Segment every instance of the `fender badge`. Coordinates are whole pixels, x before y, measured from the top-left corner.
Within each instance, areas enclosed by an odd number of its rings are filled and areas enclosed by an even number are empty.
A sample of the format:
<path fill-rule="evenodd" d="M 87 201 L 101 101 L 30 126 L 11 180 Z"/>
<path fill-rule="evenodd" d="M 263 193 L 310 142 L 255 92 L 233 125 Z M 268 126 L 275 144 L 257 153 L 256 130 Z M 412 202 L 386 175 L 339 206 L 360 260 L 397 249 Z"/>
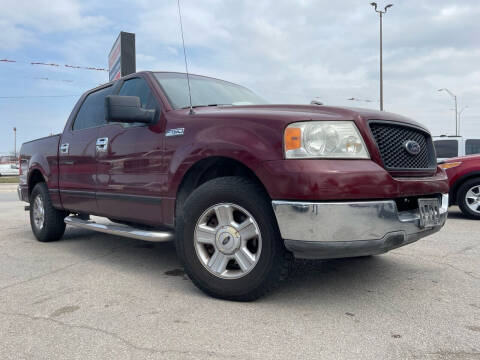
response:
<path fill-rule="evenodd" d="M 183 136 L 184 134 L 184 128 L 174 128 L 176 129 L 171 129 L 167 131 L 165 135 L 166 137 L 179 136 Z"/>

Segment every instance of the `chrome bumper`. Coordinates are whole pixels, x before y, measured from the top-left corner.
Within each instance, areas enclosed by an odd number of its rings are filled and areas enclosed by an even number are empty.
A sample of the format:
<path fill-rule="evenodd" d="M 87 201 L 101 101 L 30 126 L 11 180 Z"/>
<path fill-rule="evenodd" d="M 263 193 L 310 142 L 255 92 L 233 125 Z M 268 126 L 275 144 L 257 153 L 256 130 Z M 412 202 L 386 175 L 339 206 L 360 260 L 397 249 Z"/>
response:
<path fill-rule="evenodd" d="M 441 229 L 445 222 L 448 214 L 448 194 L 443 194 L 440 211 L 440 220 L 439 225 L 423 229 L 420 224 L 420 215 L 418 210 L 405 211 L 399 212 L 394 200 L 346 202 L 308 202 L 274 201 L 272 203 L 281 234 L 287 248 L 300 258 L 333 258 L 370 255 L 382 253 L 407 244 L 429 235 Z"/>

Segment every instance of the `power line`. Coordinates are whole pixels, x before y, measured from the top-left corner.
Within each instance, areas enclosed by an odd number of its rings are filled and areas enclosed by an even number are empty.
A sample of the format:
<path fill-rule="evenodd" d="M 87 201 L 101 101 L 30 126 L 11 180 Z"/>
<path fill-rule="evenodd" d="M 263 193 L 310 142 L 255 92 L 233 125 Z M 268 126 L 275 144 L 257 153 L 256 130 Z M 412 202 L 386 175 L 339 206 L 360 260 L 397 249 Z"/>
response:
<path fill-rule="evenodd" d="M 71 79 L 54 79 L 46 77 L 32 77 L 32 79 L 37 80 L 50 81 L 61 82 L 68 83 L 72 83 L 75 81 Z"/>
<path fill-rule="evenodd" d="M 30 95 L 24 95 L 22 96 L 0 96 L 0 99 L 7 99 L 34 98 L 49 98 L 68 97 L 77 97 L 81 95 Z"/>
<path fill-rule="evenodd" d="M 49 63 L 38 61 L 23 61 L 4 58 L 5 59 L 0 59 L 0 63 L 20 63 L 33 65 L 48 66 L 57 68 L 62 67 L 73 69 L 91 70 L 98 71 L 104 71 L 108 72 L 110 70 L 109 69 L 90 66 L 82 66 L 67 64 Z"/>

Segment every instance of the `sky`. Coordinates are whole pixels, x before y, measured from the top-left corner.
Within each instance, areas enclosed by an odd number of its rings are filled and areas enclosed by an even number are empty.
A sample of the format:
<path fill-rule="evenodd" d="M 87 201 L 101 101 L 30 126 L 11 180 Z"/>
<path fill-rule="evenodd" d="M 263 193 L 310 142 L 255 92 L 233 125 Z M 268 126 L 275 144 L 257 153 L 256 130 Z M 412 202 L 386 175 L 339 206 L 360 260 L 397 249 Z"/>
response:
<path fill-rule="evenodd" d="M 190 72 L 222 78 L 248 87 L 273 103 L 305 104 L 316 98 L 328 105 L 379 108 L 379 18 L 367 0 L 326 1 L 320 0 L 181 0 L 185 39 Z M 99 1 L 83 0 L 3 0 L 0 15 L 0 59 L 13 59 L 16 63 L 0 62 L 0 153 L 14 151 L 13 127 L 17 127 L 17 144 L 53 133 L 61 132 L 72 108 L 82 93 L 108 80 L 108 72 L 37 65 L 29 62 L 42 62 L 102 68 L 107 68 L 107 56 L 119 32 L 126 31 L 136 33 L 137 70 L 185 71 L 176 0 Z M 461 135 L 473 137 L 480 136 L 480 2 L 476 0 L 453 1 L 449 0 L 397 0 L 384 17 L 384 110 L 405 115 L 426 125 L 434 135 L 455 133 L 454 101 L 446 92 L 437 92 L 441 88 L 447 88 L 458 96 L 459 110 L 468 105 L 461 115 Z M 369 101 L 350 101 L 350 97 Z M 376 1 L 383 7 L 389 2 Z"/>

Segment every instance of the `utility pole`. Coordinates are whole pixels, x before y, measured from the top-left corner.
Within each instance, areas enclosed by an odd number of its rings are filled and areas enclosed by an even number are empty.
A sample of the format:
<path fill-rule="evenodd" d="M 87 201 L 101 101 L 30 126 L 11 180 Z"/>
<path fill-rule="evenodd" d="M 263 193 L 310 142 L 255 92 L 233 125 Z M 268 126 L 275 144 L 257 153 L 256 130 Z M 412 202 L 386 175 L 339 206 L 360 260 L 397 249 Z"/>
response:
<path fill-rule="evenodd" d="M 383 111 L 383 27 L 382 23 L 383 15 L 387 13 L 388 8 L 392 7 L 393 5 L 394 4 L 389 4 L 385 7 L 383 11 L 381 10 L 377 10 L 377 6 L 378 6 L 376 2 L 372 2 L 370 5 L 374 7 L 375 11 L 379 14 L 380 24 L 380 110 Z"/>
<path fill-rule="evenodd" d="M 14 155 L 15 159 L 17 159 L 16 152 L 16 129 L 17 131 L 16 127 L 13 128 L 14 134 Z"/>
<path fill-rule="evenodd" d="M 450 90 L 446 88 L 443 88 L 438 90 L 439 92 L 444 91 L 445 91 L 454 99 L 455 105 L 455 136 L 459 136 L 459 122 L 458 105 L 457 96 L 450 91 Z M 463 111 L 465 109 L 462 109 L 462 113 Z"/>

